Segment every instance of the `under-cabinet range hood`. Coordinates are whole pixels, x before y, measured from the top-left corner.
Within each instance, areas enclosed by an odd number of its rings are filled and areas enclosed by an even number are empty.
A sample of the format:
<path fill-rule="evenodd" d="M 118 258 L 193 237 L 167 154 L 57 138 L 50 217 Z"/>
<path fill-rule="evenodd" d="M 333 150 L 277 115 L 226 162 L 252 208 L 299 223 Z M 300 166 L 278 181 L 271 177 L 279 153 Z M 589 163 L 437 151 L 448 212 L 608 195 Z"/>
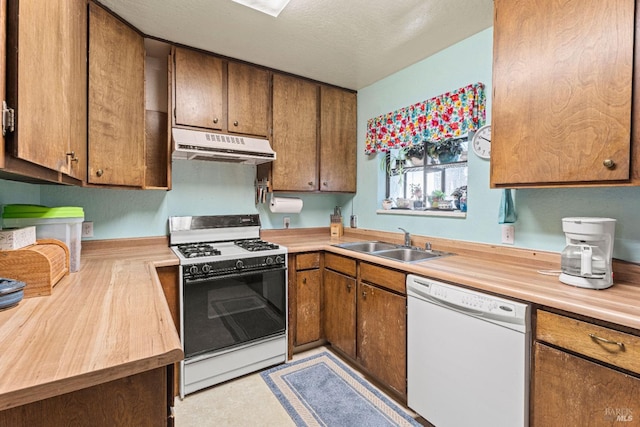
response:
<path fill-rule="evenodd" d="M 174 144 L 173 159 L 204 160 L 255 165 L 275 160 L 276 154 L 272 149 L 268 140 L 248 137 L 177 128 L 172 128 L 172 135 Z"/>

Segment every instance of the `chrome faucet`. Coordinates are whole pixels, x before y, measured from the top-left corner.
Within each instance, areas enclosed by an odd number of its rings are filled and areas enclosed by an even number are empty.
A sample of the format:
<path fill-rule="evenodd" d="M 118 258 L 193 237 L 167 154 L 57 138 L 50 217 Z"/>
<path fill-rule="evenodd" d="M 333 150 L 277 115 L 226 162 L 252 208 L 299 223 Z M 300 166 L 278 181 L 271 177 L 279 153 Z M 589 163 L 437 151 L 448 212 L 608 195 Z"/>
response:
<path fill-rule="evenodd" d="M 404 229 L 400 227 L 397 227 L 404 232 L 404 246 L 410 247 L 411 245 L 411 237 L 409 232 Z"/>

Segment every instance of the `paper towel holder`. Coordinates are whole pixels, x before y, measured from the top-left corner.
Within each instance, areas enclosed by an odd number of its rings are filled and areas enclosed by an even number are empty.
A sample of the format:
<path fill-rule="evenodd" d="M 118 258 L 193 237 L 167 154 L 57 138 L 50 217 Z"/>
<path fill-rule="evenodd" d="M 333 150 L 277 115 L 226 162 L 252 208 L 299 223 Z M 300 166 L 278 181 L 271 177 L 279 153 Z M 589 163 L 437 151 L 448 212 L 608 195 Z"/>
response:
<path fill-rule="evenodd" d="M 269 205 L 271 212 L 276 213 L 300 213 L 303 207 L 303 202 L 300 198 L 292 197 L 277 197 L 271 192 Z"/>

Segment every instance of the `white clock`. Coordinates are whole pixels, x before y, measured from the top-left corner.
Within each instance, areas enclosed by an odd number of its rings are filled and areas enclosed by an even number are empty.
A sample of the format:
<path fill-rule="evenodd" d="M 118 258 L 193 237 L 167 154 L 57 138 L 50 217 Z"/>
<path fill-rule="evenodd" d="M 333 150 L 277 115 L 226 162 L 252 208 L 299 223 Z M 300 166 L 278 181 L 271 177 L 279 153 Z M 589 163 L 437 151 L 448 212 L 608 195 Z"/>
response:
<path fill-rule="evenodd" d="M 491 149 L 491 125 L 485 125 L 480 128 L 474 135 L 472 139 L 472 147 L 475 154 L 482 158 L 486 159 L 490 159 Z"/>

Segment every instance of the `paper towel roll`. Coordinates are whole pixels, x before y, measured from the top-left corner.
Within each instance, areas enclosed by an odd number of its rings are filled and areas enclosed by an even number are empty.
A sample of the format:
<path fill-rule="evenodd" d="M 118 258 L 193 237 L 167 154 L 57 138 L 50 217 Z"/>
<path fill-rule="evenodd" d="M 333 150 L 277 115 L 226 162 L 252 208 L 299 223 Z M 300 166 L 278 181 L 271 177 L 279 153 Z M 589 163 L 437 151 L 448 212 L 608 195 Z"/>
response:
<path fill-rule="evenodd" d="M 271 212 L 276 213 L 300 213 L 302 209 L 303 205 L 303 201 L 299 198 L 271 197 L 270 208 Z"/>

